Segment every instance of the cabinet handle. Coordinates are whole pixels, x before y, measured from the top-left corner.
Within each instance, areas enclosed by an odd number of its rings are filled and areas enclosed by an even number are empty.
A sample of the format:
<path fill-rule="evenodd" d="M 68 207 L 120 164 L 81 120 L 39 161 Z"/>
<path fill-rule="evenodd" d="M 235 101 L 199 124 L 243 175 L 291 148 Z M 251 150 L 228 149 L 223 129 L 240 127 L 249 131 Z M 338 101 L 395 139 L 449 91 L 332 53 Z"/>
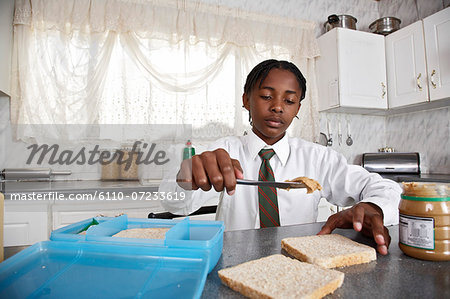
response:
<path fill-rule="evenodd" d="M 382 97 L 381 95 L 382 99 L 384 99 L 384 97 L 386 94 L 386 85 L 382 82 L 381 81 L 382 91 Z"/>
<path fill-rule="evenodd" d="M 430 81 L 434 89 L 437 87 L 437 86 L 433 79 L 435 74 L 436 74 L 436 72 L 433 68 L 430 78 Z"/>
<path fill-rule="evenodd" d="M 417 79 L 417 86 L 420 92 L 421 90 L 422 92 L 422 87 L 420 83 L 421 73 L 419 73 L 419 76 L 418 74 L 416 81 Z"/>

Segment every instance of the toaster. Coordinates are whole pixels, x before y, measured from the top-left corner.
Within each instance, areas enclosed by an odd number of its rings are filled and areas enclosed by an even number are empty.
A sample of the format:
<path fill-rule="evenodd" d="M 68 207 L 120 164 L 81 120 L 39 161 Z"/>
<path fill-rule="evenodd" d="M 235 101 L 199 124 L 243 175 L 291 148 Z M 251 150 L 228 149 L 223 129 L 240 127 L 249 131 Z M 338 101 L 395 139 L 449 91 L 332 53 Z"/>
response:
<path fill-rule="evenodd" d="M 374 172 L 382 174 L 420 174 L 420 157 L 419 153 L 415 152 L 408 153 L 392 152 L 380 152 L 376 153 L 364 153 L 362 156 L 362 167 L 363 167 L 370 172 Z"/>

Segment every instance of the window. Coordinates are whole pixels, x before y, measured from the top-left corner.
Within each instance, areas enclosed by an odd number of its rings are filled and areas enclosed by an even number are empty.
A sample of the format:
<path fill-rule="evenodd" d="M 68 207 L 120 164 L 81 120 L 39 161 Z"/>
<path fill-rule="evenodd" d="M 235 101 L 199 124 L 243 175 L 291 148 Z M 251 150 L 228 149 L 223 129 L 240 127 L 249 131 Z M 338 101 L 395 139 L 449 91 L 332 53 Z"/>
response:
<path fill-rule="evenodd" d="M 242 106 L 242 92 L 246 76 L 254 65 L 267 58 L 286 59 L 294 62 L 302 69 L 308 81 L 308 94 L 301 111 L 306 111 L 301 118 L 302 126 L 307 125 L 306 130 L 299 130 L 293 126 L 293 134 L 312 140 L 317 133 L 318 117 L 315 101 L 314 58 L 319 54 L 314 34 L 314 23 L 255 14 L 191 1 L 160 0 L 94 1 L 86 5 L 74 5 L 72 1 L 34 0 L 32 7 L 29 0 L 23 0 L 16 3 L 14 46 L 12 123 L 30 124 L 192 124 L 194 138 L 215 139 L 220 136 L 239 135 L 248 127 L 248 113 Z M 27 138 L 26 131 L 20 131 L 17 137 Z M 58 137 L 64 139 L 64 133 Z"/>

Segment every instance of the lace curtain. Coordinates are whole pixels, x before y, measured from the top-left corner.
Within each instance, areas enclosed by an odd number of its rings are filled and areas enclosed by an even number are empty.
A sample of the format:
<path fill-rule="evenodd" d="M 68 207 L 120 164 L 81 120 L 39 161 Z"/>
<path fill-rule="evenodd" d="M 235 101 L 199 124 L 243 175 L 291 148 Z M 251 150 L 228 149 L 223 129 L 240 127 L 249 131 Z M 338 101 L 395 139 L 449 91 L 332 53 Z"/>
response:
<path fill-rule="evenodd" d="M 192 1 L 152 0 L 15 0 L 12 105 L 12 124 L 45 124 L 49 126 L 60 124 L 192 124 L 194 138 L 207 140 L 229 135 L 241 135 L 248 126 L 248 113 L 242 106 L 242 93 L 246 76 L 253 66 L 264 59 L 271 58 L 290 60 L 300 68 L 307 79 L 307 93 L 299 114 L 290 129 L 290 134 L 312 140 L 318 135 L 317 90 L 315 80 L 314 59 L 319 53 L 314 33 L 315 23 L 258 14 Z M 24 140 L 35 137 L 40 133 L 17 130 L 17 138 Z M 60 140 L 68 137 L 61 133 Z"/>

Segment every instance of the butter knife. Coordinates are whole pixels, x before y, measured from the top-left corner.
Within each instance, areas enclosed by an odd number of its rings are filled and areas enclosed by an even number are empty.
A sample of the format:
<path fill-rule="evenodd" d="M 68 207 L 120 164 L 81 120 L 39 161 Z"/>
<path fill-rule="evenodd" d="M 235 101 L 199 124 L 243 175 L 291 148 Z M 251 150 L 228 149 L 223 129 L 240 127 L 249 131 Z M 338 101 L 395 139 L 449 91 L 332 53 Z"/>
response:
<path fill-rule="evenodd" d="M 244 185 L 256 185 L 261 186 L 274 187 L 283 189 L 287 189 L 292 188 L 292 189 L 297 188 L 307 188 L 305 184 L 300 182 L 287 182 L 267 181 L 261 181 L 242 179 L 236 179 L 237 184 Z"/>

